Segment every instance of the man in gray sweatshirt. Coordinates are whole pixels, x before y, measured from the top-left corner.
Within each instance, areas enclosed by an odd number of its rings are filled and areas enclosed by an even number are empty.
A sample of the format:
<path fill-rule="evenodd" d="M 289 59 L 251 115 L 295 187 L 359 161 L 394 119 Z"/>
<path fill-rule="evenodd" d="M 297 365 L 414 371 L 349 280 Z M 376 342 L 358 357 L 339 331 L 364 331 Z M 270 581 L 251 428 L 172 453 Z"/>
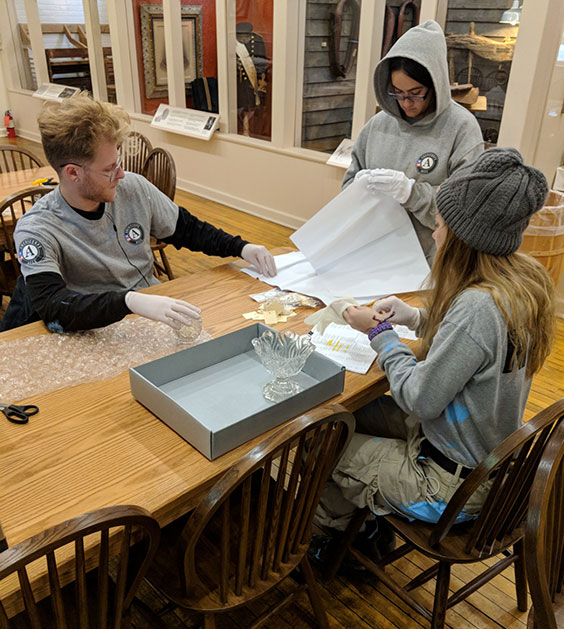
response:
<path fill-rule="evenodd" d="M 361 131 L 354 145 L 351 164 L 344 176 L 343 189 L 356 177 L 365 175 L 368 187 L 378 192 L 388 193 L 403 205 L 408 212 L 428 261 L 432 261 L 435 249 L 431 235 L 435 225 L 435 193 L 438 186 L 457 169 L 474 161 L 483 150 L 483 140 L 478 122 L 470 112 L 451 99 L 448 72 L 446 43 L 442 30 L 436 22 L 430 20 L 421 25 L 414 27 L 401 37 L 377 66 L 374 73 L 374 89 L 381 111 L 371 118 Z M 408 67 L 415 62 L 420 65 L 429 85 L 408 76 L 403 77 L 407 84 L 396 84 L 397 66 L 408 59 Z"/>

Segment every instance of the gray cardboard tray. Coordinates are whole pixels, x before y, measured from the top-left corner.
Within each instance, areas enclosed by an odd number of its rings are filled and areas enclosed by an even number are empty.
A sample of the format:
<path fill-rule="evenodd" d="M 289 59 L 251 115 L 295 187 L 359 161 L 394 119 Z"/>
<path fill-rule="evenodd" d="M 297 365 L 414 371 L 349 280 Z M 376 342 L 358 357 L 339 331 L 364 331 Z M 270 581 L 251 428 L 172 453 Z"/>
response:
<path fill-rule="evenodd" d="M 250 341 L 270 328 L 259 322 L 250 326 L 210 341 L 130 369 L 130 389 L 136 399 L 209 459 L 213 459 L 247 441 L 337 395 L 344 389 L 345 368 L 314 351 L 310 356 L 303 370 L 296 378 L 305 390 L 279 403 L 268 402 L 262 395 L 263 386 L 273 378 L 263 366 Z"/>

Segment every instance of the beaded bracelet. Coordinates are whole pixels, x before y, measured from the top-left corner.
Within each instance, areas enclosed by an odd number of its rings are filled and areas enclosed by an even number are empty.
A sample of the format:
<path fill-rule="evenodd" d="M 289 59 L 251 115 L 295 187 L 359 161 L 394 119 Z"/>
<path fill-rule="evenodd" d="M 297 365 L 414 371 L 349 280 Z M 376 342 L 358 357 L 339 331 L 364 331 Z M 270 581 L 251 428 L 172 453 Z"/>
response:
<path fill-rule="evenodd" d="M 375 327 L 370 328 L 368 335 L 368 339 L 371 341 L 379 334 L 384 331 L 393 329 L 393 327 L 388 321 L 384 321 Z"/>

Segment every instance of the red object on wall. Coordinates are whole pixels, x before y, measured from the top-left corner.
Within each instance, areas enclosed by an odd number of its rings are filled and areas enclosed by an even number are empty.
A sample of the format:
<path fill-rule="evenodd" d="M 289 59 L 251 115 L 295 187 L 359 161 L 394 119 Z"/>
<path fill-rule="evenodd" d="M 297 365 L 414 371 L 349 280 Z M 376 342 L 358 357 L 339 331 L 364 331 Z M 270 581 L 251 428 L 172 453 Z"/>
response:
<path fill-rule="evenodd" d="M 10 138 L 14 138 L 16 137 L 14 120 L 10 110 L 6 110 L 4 117 L 4 125 L 7 131 L 7 136 Z"/>
<path fill-rule="evenodd" d="M 202 26 L 203 72 L 205 77 L 217 77 L 217 57 L 215 0 L 181 0 L 181 6 L 202 6 Z M 152 4 L 162 6 L 162 0 L 132 0 L 133 5 L 136 39 L 136 45 L 143 113 L 154 115 L 160 103 L 167 103 L 169 99 L 163 98 L 148 99 L 146 96 L 143 66 L 140 15 L 140 5 Z"/>
<path fill-rule="evenodd" d="M 264 0 L 260 2 L 253 0 L 236 0 L 236 20 L 237 24 L 244 22 L 252 24 L 252 32 L 259 34 L 263 41 L 268 62 L 267 79 L 267 87 L 265 103 L 255 112 L 249 123 L 249 136 L 265 140 L 271 140 L 272 83 L 272 50 L 273 28 L 273 12 L 274 0 Z M 243 120 L 239 117 L 238 122 L 238 134 L 244 133 Z"/>

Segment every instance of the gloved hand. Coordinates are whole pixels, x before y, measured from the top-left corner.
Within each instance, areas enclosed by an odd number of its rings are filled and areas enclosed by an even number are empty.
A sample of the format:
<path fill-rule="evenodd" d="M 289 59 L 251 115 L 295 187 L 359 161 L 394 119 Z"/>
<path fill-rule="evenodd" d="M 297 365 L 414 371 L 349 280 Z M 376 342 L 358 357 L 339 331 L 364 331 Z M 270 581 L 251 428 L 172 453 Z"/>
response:
<path fill-rule="evenodd" d="M 420 322 L 420 313 L 419 309 L 408 305 L 396 296 L 389 296 L 373 303 L 372 307 L 378 314 L 385 315 L 393 312 L 394 314 L 385 319 L 392 323 L 406 326 L 412 330 L 416 330 Z"/>
<path fill-rule="evenodd" d="M 131 291 L 126 294 L 125 299 L 126 306 L 134 313 L 146 318 L 165 323 L 172 328 L 177 330 L 183 325 L 190 325 L 194 319 L 200 320 L 201 309 L 186 302 L 165 296 L 147 294 L 134 291 Z"/>
<path fill-rule="evenodd" d="M 329 324 L 333 322 L 339 325 L 346 325 L 347 323 L 343 317 L 344 311 L 351 306 L 357 304 L 353 297 L 347 296 L 333 302 L 328 306 L 319 310 L 305 318 L 305 323 L 313 326 L 317 325 L 317 329 L 319 334 L 323 335 L 325 330 Z"/>
<path fill-rule="evenodd" d="M 354 179 L 356 181 L 359 179 L 367 177 L 370 175 L 371 171 L 370 169 L 363 169 L 356 172 Z"/>
<path fill-rule="evenodd" d="M 243 248 L 241 254 L 241 258 L 257 267 L 260 273 L 269 277 L 273 277 L 277 275 L 276 263 L 271 253 L 263 246 L 252 244 L 246 244 Z"/>
<path fill-rule="evenodd" d="M 415 180 L 407 177 L 403 172 L 395 170 L 378 168 L 371 170 L 367 178 L 367 189 L 371 191 L 382 192 L 390 195 L 399 203 L 404 204 L 409 199 Z"/>

